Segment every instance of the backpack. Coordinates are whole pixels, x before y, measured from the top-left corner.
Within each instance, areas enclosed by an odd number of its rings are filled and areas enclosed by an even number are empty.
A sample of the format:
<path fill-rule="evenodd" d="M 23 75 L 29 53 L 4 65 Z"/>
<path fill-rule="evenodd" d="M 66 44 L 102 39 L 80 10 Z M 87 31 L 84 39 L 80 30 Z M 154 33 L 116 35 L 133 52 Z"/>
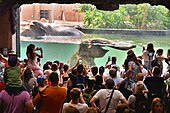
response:
<path fill-rule="evenodd" d="M 160 63 L 159 65 L 158 60 L 155 55 L 154 61 L 153 59 L 151 62 L 151 66 L 154 67 L 156 66 L 160 67 Z"/>
<path fill-rule="evenodd" d="M 143 95 L 145 94 L 140 95 L 138 94 L 134 94 L 135 98 L 136 96 L 135 107 L 135 112 L 138 113 L 149 113 L 151 109 L 150 110 L 150 105 L 148 99 Z"/>
<path fill-rule="evenodd" d="M 94 90 L 90 93 L 86 93 L 85 89 L 84 91 L 83 89 L 83 97 L 87 105 L 90 106 L 90 101 L 92 97 L 96 92 L 96 90 Z"/>

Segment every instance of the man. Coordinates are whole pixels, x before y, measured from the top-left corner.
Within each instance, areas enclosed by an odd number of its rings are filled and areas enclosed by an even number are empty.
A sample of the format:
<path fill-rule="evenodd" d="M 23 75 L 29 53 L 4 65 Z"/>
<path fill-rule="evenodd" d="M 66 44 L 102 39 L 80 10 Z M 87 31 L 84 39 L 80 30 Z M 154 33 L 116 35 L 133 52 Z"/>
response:
<path fill-rule="evenodd" d="M 107 79 L 106 82 L 106 89 L 102 89 L 97 92 L 92 98 L 90 101 L 91 105 L 94 107 L 98 108 L 95 103 L 95 102 L 99 101 L 99 111 L 101 111 L 101 113 L 104 113 L 105 110 L 111 94 L 112 92 L 112 90 L 114 90 L 113 95 L 111 99 L 111 101 L 107 111 L 107 113 L 115 113 L 116 111 L 116 107 L 118 104 L 120 100 L 123 103 L 128 104 L 127 100 L 126 99 L 120 91 L 116 90 L 113 89 L 114 85 L 114 81 L 111 79 Z"/>
<path fill-rule="evenodd" d="M 144 83 L 148 89 L 149 90 L 148 94 L 148 98 L 150 101 L 151 103 L 153 99 L 153 98 L 158 97 L 162 99 L 164 98 L 166 90 L 166 85 L 165 85 L 163 77 L 161 77 L 161 71 L 159 67 L 158 66 L 154 66 L 156 67 L 153 67 L 152 72 L 152 76 L 150 77 L 146 77 L 144 81 Z"/>
<path fill-rule="evenodd" d="M 9 88 L 5 90 L 2 90 L 0 93 L 0 113 L 32 113 L 33 108 L 33 104 L 29 94 L 27 91 L 20 90 L 19 88 Z"/>
<path fill-rule="evenodd" d="M 60 113 L 60 111 L 62 107 L 62 105 L 66 97 L 67 91 L 65 87 L 59 87 L 58 82 L 59 81 L 58 74 L 56 72 L 52 72 L 49 77 L 50 80 L 52 85 L 51 87 L 47 87 L 42 93 L 39 92 L 36 96 L 33 101 L 34 105 L 35 105 L 39 102 L 41 102 L 41 105 L 39 111 L 41 113 Z"/>
<path fill-rule="evenodd" d="M 70 92 L 71 101 L 68 103 L 64 103 L 62 113 L 65 113 L 65 109 L 69 106 L 71 105 L 76 107 L 79 111 L 80 113 L 84 113 L 88 108 L 88 106 L 85 102 L 81 91 L 77 88 L 73 88 Z"/>
<path fill-rule="evenodd" d="M 119 88 L 120 83 L 125 79 L 122 78 L 117 76 L 117 70 L 114 68 L 113 68 L 109 70 L 109 74 L 111 78 L 112 78 L 115 84 L 115 87 L 118 88 Z"/>

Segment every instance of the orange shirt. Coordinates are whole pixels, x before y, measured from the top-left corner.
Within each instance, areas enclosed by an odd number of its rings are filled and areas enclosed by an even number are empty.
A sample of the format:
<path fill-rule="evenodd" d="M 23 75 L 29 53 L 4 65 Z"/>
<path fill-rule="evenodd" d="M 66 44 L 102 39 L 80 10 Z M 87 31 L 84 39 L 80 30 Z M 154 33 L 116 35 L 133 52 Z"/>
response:
<path fill-rule="evenodd" d="M 51 86 L 52 87 L 47 87 L 44 92 L 40 94 L 40 93 L 37 94 L 33 101 L 33 102 L 35 106 L 37 102 L 41 102 L 40 112 L 38 113 L 60 113 L 60 111 L 62 107 L 62 106 L 67 94 L 67 89 L 63 87 Z"/>

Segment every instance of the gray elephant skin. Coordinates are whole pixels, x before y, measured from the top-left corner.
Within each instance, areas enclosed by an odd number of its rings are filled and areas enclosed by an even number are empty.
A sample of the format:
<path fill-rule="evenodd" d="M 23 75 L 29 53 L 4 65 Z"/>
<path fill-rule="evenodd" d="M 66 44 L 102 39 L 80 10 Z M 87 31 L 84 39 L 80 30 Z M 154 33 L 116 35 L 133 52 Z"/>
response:
<path fill-rule="evenodd" d="M 73 27 L 63 26 L 59 26 L 53 27 L 49 25 L 46 26 L 39 22 L 33 21 L 29 28 L 30 29 L 25 29 L 21 34 L 21 36 L 29 37 L 42 36 L 80 36 L 80 37 L 84 35 L 84 33 L 77 29 Z"/>

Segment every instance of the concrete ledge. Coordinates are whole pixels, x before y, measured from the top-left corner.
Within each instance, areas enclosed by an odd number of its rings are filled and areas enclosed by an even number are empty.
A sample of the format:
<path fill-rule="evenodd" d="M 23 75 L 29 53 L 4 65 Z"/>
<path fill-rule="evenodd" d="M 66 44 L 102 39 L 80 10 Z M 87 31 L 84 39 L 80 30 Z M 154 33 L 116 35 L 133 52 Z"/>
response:
<path fill-rule="evenodd" d="M 78 28 L 79 30 L 86 34 L 116 34 L 131 35 L 146 35 L 161 36 L 166 36 L 170 35 L 170 30 L 146 30 L 132 29 L 90 29 L 82 28 Z"/>

